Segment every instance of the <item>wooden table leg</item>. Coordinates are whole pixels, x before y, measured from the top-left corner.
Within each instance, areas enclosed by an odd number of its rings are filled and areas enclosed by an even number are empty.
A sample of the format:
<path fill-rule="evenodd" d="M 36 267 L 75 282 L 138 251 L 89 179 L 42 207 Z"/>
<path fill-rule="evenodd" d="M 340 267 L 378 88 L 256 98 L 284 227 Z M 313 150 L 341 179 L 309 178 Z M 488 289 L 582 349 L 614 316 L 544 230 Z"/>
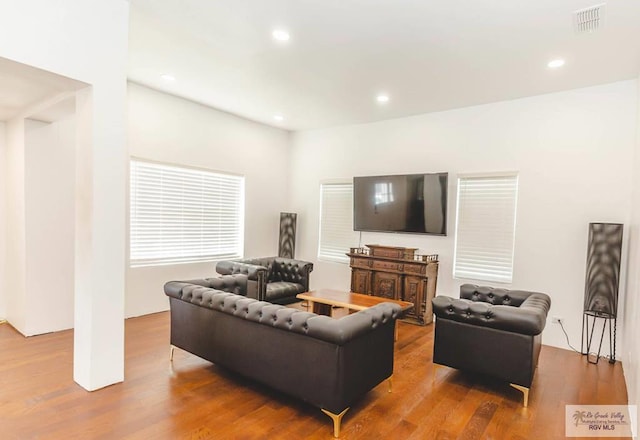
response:
<path fill-rule="evenodd" d="M 332 308 L 330 305 L 320 303 L 316 302 L 313 302 L 313 313 L 315 313 L 321 315 L 331 316 Z"/>

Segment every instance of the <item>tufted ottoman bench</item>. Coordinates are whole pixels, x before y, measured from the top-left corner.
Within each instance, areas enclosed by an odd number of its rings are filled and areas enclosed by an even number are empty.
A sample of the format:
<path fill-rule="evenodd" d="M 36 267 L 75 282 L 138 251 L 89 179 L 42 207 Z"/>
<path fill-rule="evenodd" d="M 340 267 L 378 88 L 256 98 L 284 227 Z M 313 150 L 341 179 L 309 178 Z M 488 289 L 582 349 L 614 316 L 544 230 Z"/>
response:
<path fill-rule="evenodd" d="M 395 321 L 401 310 L 400 305 L 384 303 L 339 319 L 314 314 L 209 288 L 206 280 L 192 280 L 188 282 L 173 281 L 165 284 L 164 290 L 170 301 L 171 325 L 171 353 L 177 347 L 318 407 L 333 420 L 335 438 L 339 435 L 342 417 L 356 400 L 386 379 L 390 379 L 393 372 Z"/>

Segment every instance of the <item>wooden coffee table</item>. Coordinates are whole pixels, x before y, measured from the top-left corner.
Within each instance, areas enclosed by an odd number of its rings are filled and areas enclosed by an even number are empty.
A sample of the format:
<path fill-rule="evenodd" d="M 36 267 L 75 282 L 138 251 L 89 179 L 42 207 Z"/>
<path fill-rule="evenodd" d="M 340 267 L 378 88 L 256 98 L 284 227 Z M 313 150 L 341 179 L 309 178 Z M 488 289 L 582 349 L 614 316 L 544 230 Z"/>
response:
<path fill-rule="evenodd" d="M 403 314 L 414 306 L 413 303 L 409 302 L 384 298 L 362 294 L 329 289 L 319 289 L 305 293 L 298 294 L 297 298 L 308 301 L 313 307 L 313 313 L 331 316 L 332 307 L 343 307 L 352 310 L 363 310 L 384 302 L 390 302 L 400 305 L 402 309 L 401 314 Z M 397 339 L 397 325 L 396 327 L 396 341 Z"/>

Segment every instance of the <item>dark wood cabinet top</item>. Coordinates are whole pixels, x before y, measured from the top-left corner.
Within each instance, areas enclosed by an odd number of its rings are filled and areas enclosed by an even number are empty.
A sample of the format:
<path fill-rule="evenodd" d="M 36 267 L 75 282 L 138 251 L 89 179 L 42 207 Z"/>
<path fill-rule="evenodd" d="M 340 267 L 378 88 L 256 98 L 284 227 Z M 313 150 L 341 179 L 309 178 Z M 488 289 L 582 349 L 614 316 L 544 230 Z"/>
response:
<path fill-rule="evenodd" d="M 425 265 L 432 264 L 437 264 L 439 261 L 425 261 L 412 259 L 408 259 L 389 257 L 383 257 L 363 254 L 347 253 L 346 255 L 352 258 L 361 258 L 377 260 L 382 260 L 398 262 L 405 263 L 412 263 Z"/>

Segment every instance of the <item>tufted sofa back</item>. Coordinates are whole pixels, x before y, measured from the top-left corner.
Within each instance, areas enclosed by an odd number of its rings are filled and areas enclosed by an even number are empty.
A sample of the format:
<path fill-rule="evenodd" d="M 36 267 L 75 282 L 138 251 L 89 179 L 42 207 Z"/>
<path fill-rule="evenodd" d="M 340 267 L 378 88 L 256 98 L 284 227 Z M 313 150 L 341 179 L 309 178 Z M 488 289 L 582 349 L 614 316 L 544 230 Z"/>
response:
<path fill-rule="evenodd" d="M 350 340 L 398 317 L 401 309 L 398 305 L 390 303 L 383 303 L 371 308 L 337 319 L 302 311 L 209 288 L 192 282 L 174 281 L 166 283 L 164 288 L 166 295 L 192 304 L 211 309 L 249 321 L 305 335 L 339 345 L 343 345 Z"/>
<path fill-rule="evenodd" d="M 269 281 L 283 281 L 301 284 L 305 286 L 308 291 L 308 276 L 311 271 L 313 266 L 308 262 L 299 260 L 282 258 L 275 258 L 271 270 L 271 276 L 269 277 Z"/>
<path fill-rule="evenodd" d="M 501 288 L 496 288 L 485 286 L 481 286 L 470 284 L 463 284 L 460 288 L 460 298 L 475 301 L 483 302 L 495 305 L 505 305 L 519 307 L 529 296 L 532 292 L 516 290 L 509 290 Z"/>

